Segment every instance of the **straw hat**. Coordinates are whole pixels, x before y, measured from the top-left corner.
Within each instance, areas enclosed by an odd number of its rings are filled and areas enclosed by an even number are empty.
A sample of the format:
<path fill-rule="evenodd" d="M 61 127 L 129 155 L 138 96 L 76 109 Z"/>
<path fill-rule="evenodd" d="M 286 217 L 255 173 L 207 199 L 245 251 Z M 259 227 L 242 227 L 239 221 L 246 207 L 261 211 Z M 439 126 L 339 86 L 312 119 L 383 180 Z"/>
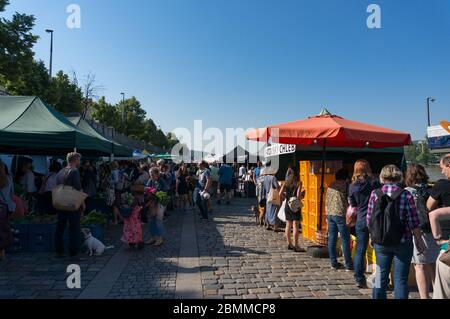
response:
<path fill-rule="evenodd" d="M 277 170 L 271 167 L 265 167 L 261 169 L 260 176 L 273 175 L 275 175 L 277 172 Z"/>

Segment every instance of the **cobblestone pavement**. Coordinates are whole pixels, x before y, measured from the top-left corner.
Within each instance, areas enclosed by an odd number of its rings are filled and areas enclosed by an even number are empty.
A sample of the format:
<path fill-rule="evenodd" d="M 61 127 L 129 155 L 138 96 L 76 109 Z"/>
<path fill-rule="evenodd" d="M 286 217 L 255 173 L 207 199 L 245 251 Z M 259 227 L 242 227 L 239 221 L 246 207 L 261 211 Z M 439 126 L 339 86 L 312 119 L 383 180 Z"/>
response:
<path fill-rule="evenodd" d="M 135 299 L 139 298 L 152 299 L 174 299 L 176 281 L 178 266 L 178 259 L 180 247 L 180 237 L 183 219 L 181 213 L 175 212 L 171 212 L 166 223 L 165 222 L 166 237 L 164 245 L 159 247 L 146 246 L 144 250 L 140 251 L 131 252 L 132 256 L 124 270 L 112 288 L 107 298 L 123 298 L 127 299 L 131 298 Z M 144 234 L 148 234 L 147 227 L 144 227 Z"/>
<path fill-rule="evenodd" d="M 82 290 L 69 290 L 66 283 L 67 273 L 66 274 L 67 266 L 71 264 L 78 264 L 81 269 L 81 283 L 82 287 L 86 287 L 91 281 L 103 268 L 119 249 L 121 245 L 118 239 L 120 239 L 120 229 L 116 228 L 106 232 L 104 242 L 108 245 L 114 245 L 114 249 L 106 250 L 102 256 L 90 257 L 86 256 L 85 260 L 75 262 L 71 261 L 67 258 L 61 259 L 55 259 L 53 253 L 29 253 L 7 254 L 6 260 L 0 262 L 0 299 L 70 299 L 77 298 Z"/>
<path fill-rule="evenodd" d="M 307 299 L 316 298 L 339 299 L 366 299 L 371 298 L 371 289 L 359 289 L 355 286 L 352 273 L 331 270 L 328 259 L 313 259 L 305 253 L 288 252 L 283 233 L 275 233 L 256 226 L 253 214 L 249 209 L 253 201 L 245 199 L 235 200 L 233 206 L 222 206 L 212 214 L 214 221 L 206 224 L 199 221 L 197 226 L 200 262 L 202 273 L 203 293 L 205 298 L 216 299 L 259 299 L 286 298 Z M 301 239 L 301 246 L 306 247 L 309 243 Z M 417 293 L 411 293 L 412 297 L 417 297 Z"/>
<path fill-rule="evenodd" d="M 201 277 L 202 289 L 198 286 L 198 293 L 208 299 L 216 299 L 315 298 L 334 298 L 339 299 L 350 298 L 367 299 L 371 297 L 371 291 L 367 289 L 359 289 L 354 285 L 352 273 L 330 270 L 328 259 L 313 259 L 305 253 L 296 253 L 287 250 L 282 233 L 275 233 L 256 226 L 253 214 L 250 210 L 253 201 L 246 199 L 236 199 L 231 206 L 214 206 L 210 222 L 204 222 L 195 214 L 195 228 L 192 235 L 197 238 L 199 268 L 180 269 L 179 262 L 181 235 L 185 219 L 182 213 L 171 212 L 166 223 L 166 241 L 162 247 L 147 246 L 141 251 L 125 251 L 120 242 L 121 227 L 116 227 L 107 231 L 104 244 L 116 246 L 100 257 L 91 257 L 78 263 L 81 268 L 82 289 L 69 290 L 66 285 L 66 266 L 71 264 L 70 260 L 55 260 L 51 253 L 24 253 L 8 255 L 5 261 L 0 262 L 0 299 L 35 298 L 92 298 L 146 298 L 159 299 L 174 298 L 177 288 L 177 275 L 181 273 Z M 306 247 L 308 242 L 301 240 L 301 244 Z M 410 297 L 417 298 L 417 293 L 413 292 Z M 145 227 L 143 233 L 148 234 Z"/>

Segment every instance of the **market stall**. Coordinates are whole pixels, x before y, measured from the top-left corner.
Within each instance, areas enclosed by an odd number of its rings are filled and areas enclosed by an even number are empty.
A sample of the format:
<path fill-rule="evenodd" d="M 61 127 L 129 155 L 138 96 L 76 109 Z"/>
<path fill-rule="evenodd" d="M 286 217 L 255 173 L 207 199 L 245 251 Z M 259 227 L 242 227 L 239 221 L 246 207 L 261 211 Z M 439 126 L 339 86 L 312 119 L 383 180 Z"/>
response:
<path fill-rule="evenodd" d="M 324 110 L 318 115 L 307 119 L 268 127 L 252 131 L 247 134 L 247 139 L 262 142 L 272 141 L 273 143 L 294 145 L 300 150 L 294 153 L 298 160 L 302 161 L 300 167 L 300 173 L 304 188 L 306 191 L 304 205 L 308 217 L 313 216 L 308 223 L 308 229 L 303 235 L 312 240 L 319 241 L 326 236 L 326 225 L 324 215 L 324 201 L 326 188 L 334 179 L 334 172 L 341 166 L 351 163 L 360 158 L 372 159 L 383 154 L 389 154 L 391 156 L 378 160 L 378 164 L 394 163 L 400 166 L 404 162 L 402 149 L 400 147 L 411 144 L 411 136 L 407 133 L 397 131 L 367 124 L 348 120 Z M 310 162 L 314 158 L 317 162 Z"/>
<path fill-rule="evenodd" d="M 116 157 L 125 156 L 129 156 L 133 151 L 127 147 L 120 144 L 114 142 L 106 138 L 99 133 L 84 119 L 80 116 L 73 117 L 67 117 L 67 119 L 79 129 L 83 132 L 89 135 L 98 139 L 103 143 L 109 145 L 111 155 L 112 153 Z"/>
<path fill-rule="evenodd" d="M 94 155 L 96 156 L 107 155 L 111 155 L 111 143 L 94 136 L 88 134 L 80 129 L 52 107 L 48 105 L 38 97 L 0 96 L 0 111 L 2 115 L 0 118 L 0 153 L 11 154 L 40 155 L 62 155 L 75 149 L 86 156 Z"/>

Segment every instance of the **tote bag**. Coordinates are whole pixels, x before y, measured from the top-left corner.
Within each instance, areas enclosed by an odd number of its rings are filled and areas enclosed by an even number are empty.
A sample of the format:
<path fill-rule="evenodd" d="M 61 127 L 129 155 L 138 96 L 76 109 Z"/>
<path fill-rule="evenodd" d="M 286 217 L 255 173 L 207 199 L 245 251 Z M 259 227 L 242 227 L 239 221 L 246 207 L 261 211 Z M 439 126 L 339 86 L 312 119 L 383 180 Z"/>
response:
<path fill-rule="evenodd" d="M 62 184 L 55 187 L 52 191 L 52 197 L 53 207 L 57 210 L 72 212 L 77 212 L 80 208 L 83 203 L 88 196 L 85 192 L 78 191 L 73 188 L 74 187 L 63 185 Z"/>
<path fill-rule="evenodd" d="M 286 216 L 285 209 L 286 211 L 287 200 L 284 200 L 282 205 L 277 215 L 277 216 L 281 221 L 285 223 L 286 221 Z"/>

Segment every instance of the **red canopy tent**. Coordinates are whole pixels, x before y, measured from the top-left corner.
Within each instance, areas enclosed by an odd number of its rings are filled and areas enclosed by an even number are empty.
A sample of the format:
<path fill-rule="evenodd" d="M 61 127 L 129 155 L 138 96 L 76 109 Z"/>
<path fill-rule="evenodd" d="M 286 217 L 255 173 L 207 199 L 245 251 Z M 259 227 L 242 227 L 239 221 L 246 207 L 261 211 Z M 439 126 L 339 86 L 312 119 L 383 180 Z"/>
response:
<path fill-rule="evenodd" d="M 262 142 L 267 142 L 271 139 L 273 143 L 304 145 L 320 145 L 323 147 L 322 170 L 322 178 L 320 192 L 320 221 L 317 230 L 321 230 L 323 206 L 324 186 L 324 176 L 326 157 L 326 147 L 378 148 L 395 147 L 410 145 L 412 142 L 410 134 L 398 131 L 354 121 L 348 120 L 336 115 L 332 115 L 328 110 L 324 109 L 318 116 L 309 117 L 308 119 L 276 125 L 254 130 L 247 133 L 247 139 Z"/>

